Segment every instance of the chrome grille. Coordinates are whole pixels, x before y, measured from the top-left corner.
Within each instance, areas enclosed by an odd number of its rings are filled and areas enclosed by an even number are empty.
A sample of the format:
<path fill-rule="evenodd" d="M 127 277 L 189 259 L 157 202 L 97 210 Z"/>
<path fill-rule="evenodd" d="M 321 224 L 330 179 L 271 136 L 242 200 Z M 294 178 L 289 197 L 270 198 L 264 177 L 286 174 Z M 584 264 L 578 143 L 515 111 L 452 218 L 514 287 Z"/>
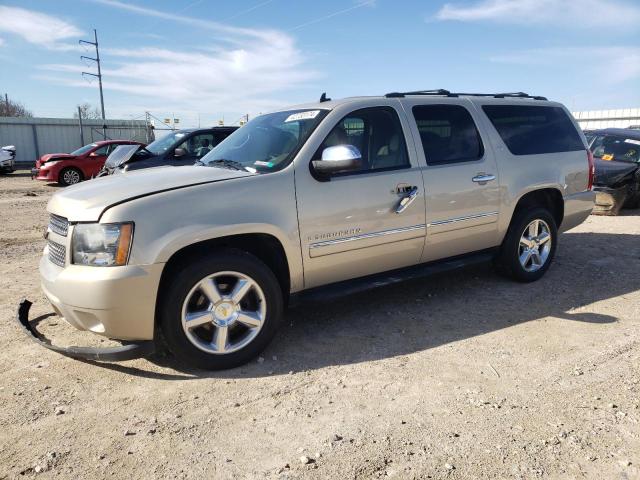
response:
<path fill-rule="evenodd" d="M 67 236 L 68 230 L 68 219 L 52 214 L 50 216 L 49 227 L 52 231 L 62 236 Z"/>
<path fill-rule="evenodd" d="M 66 262 L 66 247 L 50 240 L 48 241 L 49 255 L 49 260 L 53 263 L 61 267 L 64 267 Z"/>

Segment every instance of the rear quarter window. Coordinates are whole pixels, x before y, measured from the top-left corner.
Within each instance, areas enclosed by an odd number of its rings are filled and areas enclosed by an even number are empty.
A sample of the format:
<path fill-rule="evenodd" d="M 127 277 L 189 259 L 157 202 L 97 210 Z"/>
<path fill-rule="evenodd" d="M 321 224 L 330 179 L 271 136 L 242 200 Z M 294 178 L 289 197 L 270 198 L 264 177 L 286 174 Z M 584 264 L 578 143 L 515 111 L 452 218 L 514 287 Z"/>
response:
<path fill-rule="evenodd" d="M 513 105 L 484 105 L 482 108 L 511 153 L 515 155 L 532 155 L 585 150 L 582 140 L 573 123 L 562 108 L 549 106 Z"/>

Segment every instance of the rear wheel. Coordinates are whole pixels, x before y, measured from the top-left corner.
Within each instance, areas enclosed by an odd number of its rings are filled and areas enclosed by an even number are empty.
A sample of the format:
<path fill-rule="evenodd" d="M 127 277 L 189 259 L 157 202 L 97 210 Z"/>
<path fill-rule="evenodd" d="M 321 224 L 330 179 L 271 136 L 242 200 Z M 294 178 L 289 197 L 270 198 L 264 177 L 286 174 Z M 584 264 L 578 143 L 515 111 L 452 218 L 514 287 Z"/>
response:
<path fill-rule="evenodd" d="M 83 175 L 81 171 L 74 167 L 70 167 L 62 170 L 59 175 L 58 183 L 63 186 L 68 186 L 76 184 L 83 180 Z"/>
<path fill-rule="evenodd" d="M 497 262 L 500 271 L 519 282 L 530 282 L 535 281 L 542 277 L 549 267 L 554 257 L 557 244 L 557 227 L 554 219 L 550 212 L 543 208 L 535 208 L 518 212 L 513 219 L 502 246 Z"/>
<path fill-rule="evenodd" d="M 259 354 L 273 338 L 281 319 L 283 308 L 283 296 L 278 282 L 272 271 L 256 257 L 238 250 L 228 250 L 212 256 L 198 259 L 182 270 L 169 282 L 160 305 L 160 325 L 164 339 L 169 349 L 180 361 L 191 366 L 212 370 L 231 368 L 244 364 Z"/>

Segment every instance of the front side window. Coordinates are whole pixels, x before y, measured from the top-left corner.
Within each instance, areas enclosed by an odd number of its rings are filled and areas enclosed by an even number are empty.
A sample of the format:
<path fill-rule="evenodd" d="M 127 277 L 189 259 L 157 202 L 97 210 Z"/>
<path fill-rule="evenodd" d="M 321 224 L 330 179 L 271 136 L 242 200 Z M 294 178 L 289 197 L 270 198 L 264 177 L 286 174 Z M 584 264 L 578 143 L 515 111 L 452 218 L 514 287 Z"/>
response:
<path fill-rule="evenodd" d="M 175 148 L 181 148 L 185 151 L 187 156 L 191 157 L 200 158 L 207 154 L 213 149 L 214 139 L 213 134 L 209 133 L 204 133 L 200 134 L 197 134 L 190 137 Z"/>
<path fill-rule="evenodd" d="M 107 155 L 109 151 L 110 145 L 103 145 L 103 146 L 97 149 L 91 153 L 91 155 L 100 156 L 105 156 Z"/>
<path fill-rule="evenodd" d="M 97 147 L 97 144 L 88 144 L 72 152 L 71 151 L 71 155 L 79 156 L 88 152 L 94 148 Z"/>
<path fill-rule="evenodd" d="M 165 152 L 175 144 L 184 138 L 188 134 L 181 132 L 173 132 L 161 138 L 156 140 L 145 147 L 146 151 L 151 153 L 154 155 L 160 155 Z"/>
<path fill-rule="evenodd" d="M 222 166 L 241 169 L 259 173 L 266 173 L 280 170 L 288 165 L 308 138 L 329 111 L 317 109 L 315 110 L 292 110 L 262 115 L 255 118 L 234 132 L 205 155 L 200 161 L 204 165 L 214 167 Z"/>
<path fill-rule="evenodd" d="M 410 166 L 404 135 L 396 111 L 389 107 L 376 107 L 359 110 L 351 113 L 340 120 L 326 138 L 313 158 L 321 158 L 323 149 L 334 146 L 343 145 L 355 146 L 360 152 L 362 157 L 362 165 L 359 171 L 349 173 L 360 173 L 369 171 L 405 168 Z"/>
<path fill-rule="evenodd" d="M 447 164 L 479 160 L 484 154 L 483 145 L 477 128 L 468 110 L 460 105 L 419 105 L 413 107 L 412 111 L 417 125 L 427 164 L 432 165 Z"/>
<path fill-rule="evenodd" d="M 496 129 L 509 150 L 513 155 L 528 155 L 585 150 L 582 140 L 574 125 L 562 108 L 547 106 L 517 105 L 484 105 L 482 108 Z"/>
<path fill-rule="evenodd" d="M 600 142 L 594 142 L 591 149 L 595 158 L 599 158 L 606 161 L 614 161 L 633 162 L 637 163 L 640 162 L 640 140 L 630 139 L 624 137 L 612 136 L 608 135 L 599 138 Z"/>

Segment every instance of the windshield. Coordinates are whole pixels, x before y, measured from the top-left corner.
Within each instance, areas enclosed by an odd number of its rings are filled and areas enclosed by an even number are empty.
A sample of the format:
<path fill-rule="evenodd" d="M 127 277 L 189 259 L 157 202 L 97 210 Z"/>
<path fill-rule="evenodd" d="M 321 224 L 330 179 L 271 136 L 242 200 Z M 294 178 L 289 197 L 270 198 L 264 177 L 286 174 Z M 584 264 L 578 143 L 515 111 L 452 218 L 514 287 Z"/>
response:
<path fill-rule="evenodd" d="M 185 137 L 188 134 L 181 132 L 176 132 L 167 135 L 151 143 L 145 147 L 145 149 L 155 155 L 159 155 L 165 152 L 181 139 Z"/>
<path fill-rule="evenodd" d="M 131 158 L 134 154 L 141 146 L 136 144 L 134 145 L 121 145 L 115 148 L 106 160 L 105 163 L 105 167 L 108 169 L 112 169 L 117 167 L 121 165 Z"/>
<path fill-rule="evenodd" d="M 93 143 L 92 144 L 86 145 L 72 152 L 71 151 L 71 155 L 77 155 L 75 156 L 81 155 L 89 151 L 98 146 L 97 144 Z"/>
<path fill-rule="evenodd" d="M 636 163 L 640 162 L 640 140 L 631 139 L 622 137 L 609 136 L 599 137 L 591 146 L 594 157 L 607 161 L 613 161 L 632 162 Z"/>
<path fill-rule="evenodd" d="M 328 111 L 324 110 L 293 110 L 262 115 L 254 119 L 228 137 L 200 160 L 206 166 L 220 166 L 220 164 L 232 162 L 248 171 L 264 173 L 276 171 L 286 167 Z"/>

